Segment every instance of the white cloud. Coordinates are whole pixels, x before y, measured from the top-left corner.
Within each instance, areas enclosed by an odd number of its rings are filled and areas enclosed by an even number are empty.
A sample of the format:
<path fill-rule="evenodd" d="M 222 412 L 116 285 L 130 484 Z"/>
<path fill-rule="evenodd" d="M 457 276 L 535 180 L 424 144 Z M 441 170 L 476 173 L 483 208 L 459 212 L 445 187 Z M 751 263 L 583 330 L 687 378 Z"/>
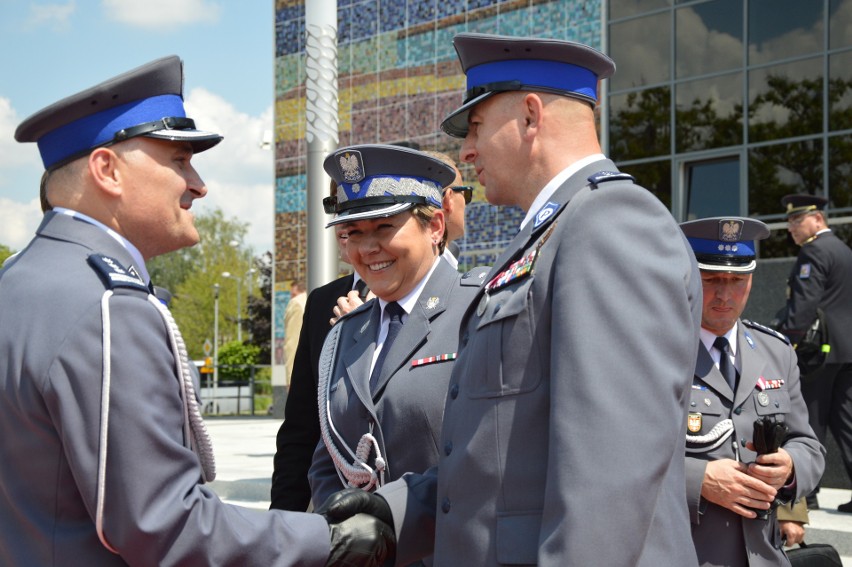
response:
<path fill-rule="evenodd" d="M 32 152 L 34 147 L 16 142 L 14 138 L 14 132 L 21 121 L 8 98 L 0 97 L 0 187 L 4 186 L 4 178 L 3 171 L 14 167 L 31 166 L 41 167 L 37 159 L 36 152 Z"/>
<path fill-rule="evenodd" d="M 67 4 L 51 4 L 31 5 L 27 26 L 33 28 L 45 26 L 49 26 L 55 31 L 60 31 L 68 29 L 70 25 L 69 20 L 71 16 L 76 10 L 76 4 L 74 0 L 70 0 Z"/>
<path fill-rule="evenodd" d="M 21 250 L 33 237 L 36 229 L 43 216 L 40 207 L 39 201 L 37 197 L 29 202 L 24 203 L 0 197 L 0 242 L 14 250 Z M 35 188 L 36 195 L 39 189 Z"/>
<path fill-rule="evenodd" d="M 222 8 L 219 3 L 206 0 L 102 0 L 102 6 L 108 19 L 135 27 L 154 30 L 161 30 L 165 28 L 173 28 L 185 25 L 203 23 L 213 23 L 218 22 Z"/>
<path fill-rule="evenodd" d="M 254 248 L 257 254 L 273 249 L 274 203 L 274 172 L 273 151 L 260 148 L 264 130 L 272 130 L 272 110 L 271 106 L 258 118 L 236 110 L 231 103 L 203 88 L 196 88 L 189 92 L 185 102 L 188 116 L 192 117 L 199 129 L 213 131 L 224 135 L 224 140 L 219 145 L 195 157 L 192 161 L 208 186 L 208 196 L 196 204 L 200 211 L 217 207 L 222 209 L 227 219 L 233 217 L 250 224 L 246 243 Z"/>

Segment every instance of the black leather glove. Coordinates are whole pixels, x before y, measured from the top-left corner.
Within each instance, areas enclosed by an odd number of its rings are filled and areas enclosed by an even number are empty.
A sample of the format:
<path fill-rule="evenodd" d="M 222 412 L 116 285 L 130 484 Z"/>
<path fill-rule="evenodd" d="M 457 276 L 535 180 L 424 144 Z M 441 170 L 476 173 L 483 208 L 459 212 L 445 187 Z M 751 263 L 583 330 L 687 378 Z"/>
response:
<path fill-rule="evenodd" d="M 394 530 L 394 523 L 390 508 L 386 500 L 377 494 L 368 492 L 358 488 L 348 488 L 331 495 L 322 505 L 315 509 L 316 513 L 323 515 L 329 523 L 342 521 L 359 513 L 369 514 L 377 518 Z"/>
<path fill-rule="evenodd" d="M 378 567 L 384 565 L 387 560 L 392 565 L 395 557 L 396 541 L 393 529 L 384 522 L 368 514 L 358 513 L 347 519 L 338 523 L 329 523 L 331 551 L 326 566 L 331 567 Z"/>

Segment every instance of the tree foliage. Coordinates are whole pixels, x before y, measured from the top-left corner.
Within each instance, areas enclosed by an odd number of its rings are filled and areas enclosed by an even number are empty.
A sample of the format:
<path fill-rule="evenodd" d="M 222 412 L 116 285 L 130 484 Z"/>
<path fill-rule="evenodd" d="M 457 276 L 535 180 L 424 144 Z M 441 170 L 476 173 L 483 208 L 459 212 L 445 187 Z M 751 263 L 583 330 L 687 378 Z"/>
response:
<path fill-rule="evenodd" d="M 244 332 L 248 330 L 248 338 L 247 343 L 256 346 L 258 350 L 258 364 L 271 364 L 271 342 L 272 324 L 271 315 L 272 293 L 272 254 L 268 252 L 254 261 L 257 278 L 257 293 L 250 296 L 248 300 L 248 316 L 244 323 Z"/>
<path fill-rule="evenodd" d="M 0 266 L 2 266 L 3 262 L 10 256 L 15 252 L 3 244 L 0 244 Z"/>

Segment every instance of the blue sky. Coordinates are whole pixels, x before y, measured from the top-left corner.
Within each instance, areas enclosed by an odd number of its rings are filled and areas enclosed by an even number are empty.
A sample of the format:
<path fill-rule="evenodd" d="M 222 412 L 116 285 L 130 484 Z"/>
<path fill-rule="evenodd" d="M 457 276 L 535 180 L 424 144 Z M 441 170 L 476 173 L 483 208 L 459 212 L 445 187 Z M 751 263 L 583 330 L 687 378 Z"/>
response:
<path fill-rule="evenodd" d="M 154 59 L 175 53 L 184 60 L 186 110 L 201 129 L 217 131 L 226 137 L 220 146 L 195 158 L 196 166 L 209 187 L 208 197 L 195 204 L 201 211 L 220 206 L 227 216 L 251 223 L 247 243 L 259 253 L 273 248 L 273 151 L 260 148 L 260 143 L 273 129 L 274 0 L 0 0 L 0 52 L 4 53 L 0 67 L 0 243 L 18 250 L 30 240 L 41 217 L 38 201 L 38 183 L 43 170 L 35 145 L 14 142 L 14 130 L 24 118 L 57 100 Z"/>

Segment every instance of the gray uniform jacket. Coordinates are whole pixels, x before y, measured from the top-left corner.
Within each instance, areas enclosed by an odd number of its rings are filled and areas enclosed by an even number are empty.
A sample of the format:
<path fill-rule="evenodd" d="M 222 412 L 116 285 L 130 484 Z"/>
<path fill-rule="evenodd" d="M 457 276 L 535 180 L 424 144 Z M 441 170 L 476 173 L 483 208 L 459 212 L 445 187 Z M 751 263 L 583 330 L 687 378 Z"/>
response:
<path fill-rule="evenodd" d="M 129 269 L 134 263 L 129 253 L 103 230 L 81 220 L 50 211 L 27 248 L 0 272 L 0 545 L 0 564 L 7 566 L 52 565 L 234 565 L 325 565 L 329 550 L 328 524 L 317 515 L 249 510 L 222 503 L 203 483 L 200 462 L 184 437 L 184 413 L 175 360 L 162 318 L 143 290 L 116 288 L 108 303 L 111 313 L 111 386 L 104 503 L 104 532 L 107 542 L 121 554 L 115 556 L 100 543 L 95 527 L 103 359 L 103 331 L 101 301 L 107 286 L 86 260 L 94 252 L 110 257 Z"/>
<path fill-rule="evenodd" d="M 831 349 L 826 361 L 830 364 L 852 362 L 852 287 L 852 249 L 832 232 L 825 232 L 802 246 L 788 280 L 788 300 L 786 318 L 782 323 L 780 331 L 790 337 L 792 343 L 798 343 L 807 329 L 817 317 L 816 308 L 821 308 L 825 315 Z"/>
<path fill-rule="evenodd" d="M 724 458 L 752 462 L 757 455 L 743 446 L 753 439 L 753 421 L 764 416 L 772 416 L 784 421 L 789 429 L 786 440 L 782 446 L 792 457 L 795 474 L 795 486 L 779 491 L 779 498 L 788 501 L 809 494 L 821 477 L 824 467 L 824 451 L 808 423 L 808 412 L 800 392 L 799 374 L 794 350 L 783 337 L 773 331 L 746 321 L 740 321 L 737 332 L 737 350 L 741 371 L 735 395 L 704 346 L 700 344 L 691 395 L 690 416 L 693 431 L 688 431 L 686 460 L 687 492 L 693 536 L 700 564 L 706 566 L 750 567 L 787 565 L 775 514 L 767 520 L 745 518 L 721 506 L 709 502 L 700 496 L 707 462 Z M 734 433 L 716 448 L 712 442 L 698 443 L 689 442 L 690 437 L 707 435 L 719 422 L 727 419 L 733 420 Z"/>
<path fill-rule="evenodd" d="M 354 452 L 363 433 L 372 433 L 386 462 L 385 480 L 391 481 L 410 471 L 423 471 L 437 463 L 440 451 L 439 438 L 448 383 L 458 345 L 460 319 L 488 271 L 479 268 L 461 276 L 446 261 L 439 261 L 422 291 L 415 308 L 409 315 L 385 360 L 375 397 L 370 394 L 369 378 L 381 313 L 378 301 L 372 301 L 337 324 L 342 325 L 337 347 L 337 356 L 329 384 L 330 413 L 335 428 Z M 344 488 L 322 439 L 317 447 L 309 474 L 314 506 L 322 504 L 328 496 Z M 375 452 L 371 452 L 368 464 L 375 469 Z M 334 346 L 329 339 L 323 348 L 327 350 Z M 338 446 L 342 453 L 348 457 L 344 447 Z M 441 355 L 454 355 L 445 361 Z"/>
<path fill-rule="evenodd" d="M 695 259 L 672 215 L 651 193 L 618 175 L 601 175 L 599 186 L 586 179 L 600 171 L 616 172 L 613 162 L 601 159 L 569 178 L 500 256 L 462 322 L 460 353 L 451 378 L 445 413 L 439 466 L 423 475 L 410 475 L 379 490 L 391 505 L 399 542 L 397 558 L 400 564 L 418 553 L 417 532 L 436 524 L 435 565 L 470 565 L 625 566 L 696 565 L 684 492 L 683 430 L 698 341 L 701 303 L 700 279 Z"/>

